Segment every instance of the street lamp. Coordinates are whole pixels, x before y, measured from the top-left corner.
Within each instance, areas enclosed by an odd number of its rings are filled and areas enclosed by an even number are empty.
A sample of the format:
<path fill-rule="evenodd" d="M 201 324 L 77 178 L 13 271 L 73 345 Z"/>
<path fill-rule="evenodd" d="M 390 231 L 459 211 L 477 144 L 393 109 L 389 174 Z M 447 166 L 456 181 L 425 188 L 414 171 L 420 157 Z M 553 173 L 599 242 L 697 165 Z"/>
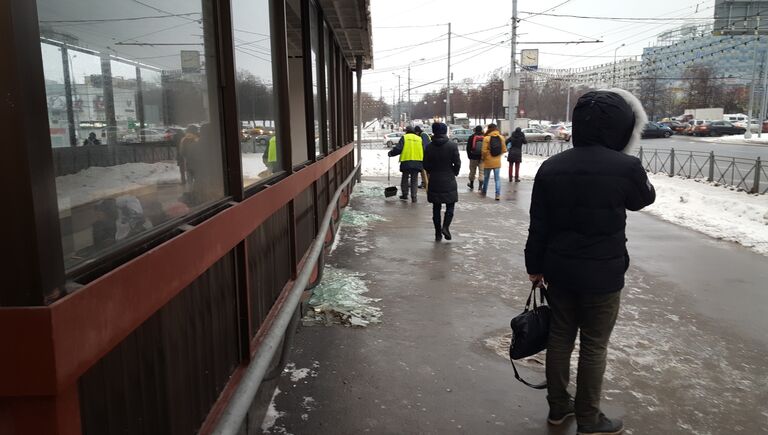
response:
<path fill-rule="evenodd" d="M 614 52 L 613 73 L 612 82 L 612 87 L 616 87 L 616 63 L 617 53 L 618 49 L 624 47 L 626 43 L 622 43 L 620 46 L 616 47 L 615 51 Z"/>

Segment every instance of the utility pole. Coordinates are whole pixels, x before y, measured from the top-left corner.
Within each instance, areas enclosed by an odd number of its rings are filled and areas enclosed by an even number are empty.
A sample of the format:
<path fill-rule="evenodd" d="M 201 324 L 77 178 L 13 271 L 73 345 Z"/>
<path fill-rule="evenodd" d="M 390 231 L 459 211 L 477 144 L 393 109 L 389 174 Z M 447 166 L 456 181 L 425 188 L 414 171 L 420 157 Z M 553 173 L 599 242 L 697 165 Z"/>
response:
<path fill-rule="evenodd" d="M 748 110 L 748 114 L 747 127 L 744 137 L 748 139 L 751 138 L 751 130 L 753 111 L 754 97 L 756 77 L 757 57 L 757 52 L 759 44 L 758 30 L 760 26 L 760 17 L 759 15 L 756 17 L 757 21 L 757 25 L 755 29 L 755 33 L 756 39 L 753 43 L 755 45 L 753 53 L 753 70 L 750 94 Z"/>
<path fill-rule="evenodd" d="M 513 9 L 512 14 L 511 54 L 510 61 L 509 89 L 508 108 L 508 112 L 509 128 L 510 132 L 514 130 L 514 125 L 517 113 L 519 100 L 519 84 L 516 72 L 515 60 L 516 54 L 517 24 L 517 0 L 512 0 L 512 5 Z"/>
<path fill-rule="evenodd" d="M 411 65 L 409 63 L 408 67 L 407 78 L 407 108 L 408 108 L 406 116 L 406 121 L 410 120 L 411 116 L 412 107 L 411 100 L 411 77 L 410 73 L 411 69 Z"/>
<path fill-rule="evenodd" d="M 766 95 L 766 83 L 768 83 L 768 53 L 765 53 L 763 57 L 763 61 L 762 65 L 763 69 L 763 76 L 762 87 L 763 93 L 762 100 L 759 113 L 759 119 L 758 138 L 762 137 L 761 136 L 762 130 L 762 123 L 765 119 L 766 115 L 766 105 L 768 101 L 768 95 Z"/>
<path fill-rule="evenodd" d="M 566 92 L 567 92 L 566 112 L 565 123 L 569 123 L 570 109 L 570 101 L 571 87 L 571 83 L 567 81 L 567 88 Z"/>
<path fill-rule="evenodd" d="M 451 24 L 449 21 L 448 26 L 448 45 L 447 80 L 446 105 L 446 123 L 449 124 L 452 122 L 451 110 L 450 106 L 451 88 Z"/>

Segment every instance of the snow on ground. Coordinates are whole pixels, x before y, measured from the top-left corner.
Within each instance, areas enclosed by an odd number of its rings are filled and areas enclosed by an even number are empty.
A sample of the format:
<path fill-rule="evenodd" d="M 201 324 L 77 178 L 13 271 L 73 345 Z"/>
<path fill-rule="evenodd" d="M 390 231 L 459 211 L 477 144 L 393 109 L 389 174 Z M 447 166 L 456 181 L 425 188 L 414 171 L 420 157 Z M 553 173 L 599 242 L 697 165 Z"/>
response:
<path fill-rule="evenodd" d="M 656 202 L 644 210 L 662 219 L 700 232 L 715 238 L 736 242 L 768 257 L 768 195 L 752 195 L 725 187 L 689 179 L 671 177 L 661 174 L 648 174 L 657 191 Z M 367 176 L 387 176 L 387 150 L 363 150 L 363 174 Z M 532 179 L 545 158 L 536 156 L 524 155 L 521 167 L 521 179 Z M 393 184 L 399 185 L 399 165 L 396 157 L 391 160 Z M 462 163 L 460 177 L 468 175 L 468 160 L 465 153 L 461 153 Z M 505 162 L 500 175 L 505 179 L 508 170 Z"/>
<path fill-rule="evenodd" d="M 242 165 L 243 177 L 246 179 L 256 179 L 263 178 L 263 173 L 267 168 L 263 161 L 263 153 L 242 153 Z"/>
<path fill-rule="evenodd" d="M 160 162 L 158 163 L 130 163 L 107 167 L 91 167 L 74 174 L 56 177 L 56 181 L 60 211 L 70 209 L 74 207 L 111 196 L 116 196 L 142 187 L 163 184 L 180 183 L 180 173 L 176 162 Z"/>
<path fill-rule="evenodd" d="M 744 135 L 733 135 L 717 137 L 710 137 L 702 138 L 703 141 L 708 142 L 718 143 L 741 144 L 768 144 L 768 133 L 761 134 L 762 137 L 758 137 L 756 133 L 753 133 L 750 139 L 746 139 Z"/>

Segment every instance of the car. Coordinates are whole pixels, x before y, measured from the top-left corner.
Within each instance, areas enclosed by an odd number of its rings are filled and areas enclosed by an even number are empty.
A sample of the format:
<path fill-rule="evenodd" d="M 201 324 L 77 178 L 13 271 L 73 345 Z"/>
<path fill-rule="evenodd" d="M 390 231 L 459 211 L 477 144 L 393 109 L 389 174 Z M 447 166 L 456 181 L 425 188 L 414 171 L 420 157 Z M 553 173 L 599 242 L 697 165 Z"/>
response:
<path fill-rule="evenodd" d="M 461 143 L 466 143 L 469 138 L 473 135 L 473 130 L 461 128 L 453 129 L 451 136 L 450 134 L 450 139 L 456 142 Z"/>
<path fill-rule="evenodd" d="M 405 134 L 402 132 L 392 132 L 394 133 L 389 133 L 384 136 L 384 143 L 387 147 L 391 147 L 395 145 L 399 142 L 400 138 Z"/>
<path fill-rule="evenodd" d="M 683 130 L 683 134 L 688 135 L 695 135 L 696 131 L 695 132 L 696 128 L 697 127 L 706 122 L 708 122 L 704 120 L 698 120 L 692 119 L 686 122 L 687 125 L 684 131 Z"/>
<path fill-rule="evenodd" d="M 534 128 L 526 128 L 521 130 L 526 135 L 526 140 L 530 142 L 545 141 L 551 141 L 553 137 L 553 134 L 545 131 Z"/>
<path fill-rule="evenodd" d="M 562 140 L 568 142 L 571 138 L 571 132 L 569 128 L 562 124 L 556 124 L 558 125 L 553 125 L 549 127 L 548 131 L 554 135 L 558 140 Z"/>
<path fill-rule="evenodd" d="M 728 121 L 713 121 L 704 123 L 695 131 L 700 135 L 716 136 L 729 135 L 741 135 L 747 132 L 745 128 L 736 126 Z"/>
<path fill-rule="evenodd" d="M 659 123 L 660 124 L 665 126 L 669 128 L 673 131 L 674 134 L 681 134 L 686 130 L 687 126 L 687 124 L 676 121 L 664 121 Z"/>
<path fill-rule="evenodd" d="M 673 133 L 672 129 L 666 126 L 656 123 L 652 122 L 648 122 L 643 129 L 641 136 L 643 138 L 667 138 L 672 137 Z"/>

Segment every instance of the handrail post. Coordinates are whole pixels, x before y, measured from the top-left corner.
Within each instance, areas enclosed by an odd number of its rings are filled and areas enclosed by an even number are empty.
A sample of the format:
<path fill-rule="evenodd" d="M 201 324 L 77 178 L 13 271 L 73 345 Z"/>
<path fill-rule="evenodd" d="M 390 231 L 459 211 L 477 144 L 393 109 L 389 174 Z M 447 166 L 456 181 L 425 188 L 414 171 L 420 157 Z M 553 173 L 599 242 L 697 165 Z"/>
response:
<path fill-rule="evenodd" d="M 674 148 L 670 148 L 670 171 L 669 175 L 670 177 L 674 177 L 675 173 L 675 153 Z"/>
<path fill-rule="evenodd" d="M 709 172 L 708 181 L 711 182 L 714 180 L 715 160 L 714 151 L 710 151 L 709 162 Z"/>
<path fill-rule="evenodd" d="M 760 193 L 760 187 L 759 189 L 760 181 L 760 177 L 762 169 L 761 158 L 762 157 L 758 156 L 755 163 L 754 171 L 755 171 L 753 187 L 752 188 L 751 193 Z"/>

